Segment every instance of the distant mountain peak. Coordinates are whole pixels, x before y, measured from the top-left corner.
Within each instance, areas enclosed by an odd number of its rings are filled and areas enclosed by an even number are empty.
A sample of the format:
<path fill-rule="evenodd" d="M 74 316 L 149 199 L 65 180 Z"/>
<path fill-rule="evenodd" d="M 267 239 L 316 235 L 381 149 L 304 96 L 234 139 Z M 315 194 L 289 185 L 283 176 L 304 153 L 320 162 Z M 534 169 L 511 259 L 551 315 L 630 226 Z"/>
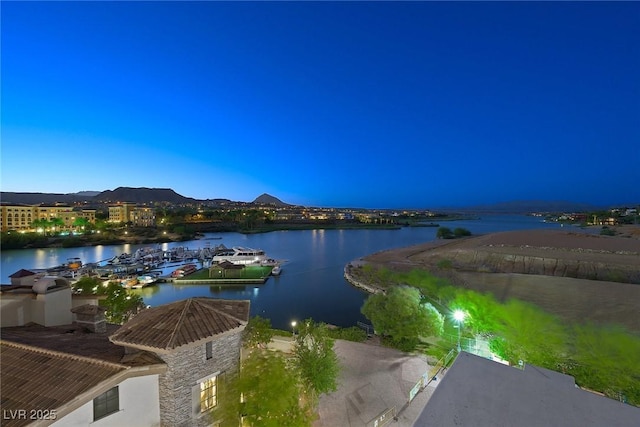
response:
<path fill-rule="evenodd" d="M 166 202 L 179 204 L 186 203 L 190 203 L 195 201 L 194 199 L 185 197 L 168 188 L 129 187 L 119 187 L 114 190 L 108 190 L 98 194 L 95 198 L 102 201 L 123 201 L 139 203 L 154 202 Z"/>
<path fill-rule="evenodd" d="M 256 204 L 270 205 L 274 205 L 279 207 L 282 206 L 288 206 L 288 204 L 283 202 L 277 198 L 266 193 L 264 193 L 258 197 L 252 202 Z"/>

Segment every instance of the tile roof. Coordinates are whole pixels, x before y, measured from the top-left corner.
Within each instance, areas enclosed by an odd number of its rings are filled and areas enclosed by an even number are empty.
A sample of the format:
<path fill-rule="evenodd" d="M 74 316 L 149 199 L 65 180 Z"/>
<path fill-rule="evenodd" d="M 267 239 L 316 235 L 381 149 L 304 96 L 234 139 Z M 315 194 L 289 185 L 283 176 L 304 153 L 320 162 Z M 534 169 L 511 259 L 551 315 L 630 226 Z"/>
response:
<path fill-rule="evenodd" d="M 0 334 L 3 340 L 23 344 L 83 357 L 93 358 L 107 362 L 132 366 L 164 364 L 163 360 L 152 354 L 147 354 L 145 358 L 136 358 L 131 362 L 127 362 L 125 358 L 125 349 L 121 346 L 112 343 L 109 339 L 109 334 L 115 332 L 120 326 L 107 323 L 107 333 L 91 333 L 84 327 L 76 325 L 68 325 L 47 327 L 33 323 L 22 326 L 0 328 Z M 4 367 L 4 359 L 2 362 Z"/>
<path fill-rule="evenodd" d="M 250 302 L 246 300 L 228 300 L 208 298 L 191 298 L 169 304 L 148 309 L 138 314 L 110 337 L 111 341 L 117 344 L 156 350 L 162 350 L 166 351 L 213 337 L 231 331 L 243 328 L 249 319 Z"/>
<path fill-rule="evenodd" d="M 0 343 L 1 361 L 0 367 L 1 406 L 4 411 L 27 410 L 26 415 L 31 410 L 45 410 L 56 409 L 80 395 L 120 372 L 127 370 L 126 366 L 16 343 L 9 342 L 3 339 Z M 33 420 L 16 418 L 12 419 L 3 419 L 2 427 L 15 427 L 29 424 Z"/>

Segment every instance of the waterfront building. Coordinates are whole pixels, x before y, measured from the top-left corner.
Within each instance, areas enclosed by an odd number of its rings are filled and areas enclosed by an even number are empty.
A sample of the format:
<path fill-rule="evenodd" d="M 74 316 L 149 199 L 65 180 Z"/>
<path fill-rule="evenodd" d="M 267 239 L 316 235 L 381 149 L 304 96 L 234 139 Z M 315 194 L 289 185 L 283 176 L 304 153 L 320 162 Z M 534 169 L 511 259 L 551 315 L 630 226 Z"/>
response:
<path fill-rule="evenodd" d="M 225 373 L 238 368 L 240 358 L 241 336 L 249 317 L 249 301 L 194 298 L 147 309 L 122 326 L 107 324 L 104 317 L 104 309 L 92 304 L 75 305 L 67 281 L 53 277 L 46 285 L 40 278 L 31 288 L 25 283 L 2 288 L 2 313 L 0 375 L 3 399 L 3 427 L 34 426 L 112 426 L 119 425 L 154 426 L 201 426 L 215 424 L 215 412 L 219 398 L 219 382 Z"/>
<path fill-rule="evenodd" d="M 130 220 L 134 226 L 145 227 L 152 227 L 156 225 L 156 217 L 154 208 L 142 207 L 135 207 L 130 214 Z"/>
<path fill-rule="evenodd" d="M 33 229 L 33 223 L 35 219 L 38 219 L 38 214 L 36 206 L 17 204 L 3 204 L 0 207 L 0 215 L 1 231 L 6 232 L 10 230 L 23 231 L 29 231 Z"/>
<path fill-rule="evenodd" d="M 129 202 L 123 202 L 115 205 L 109 206 L 108 210 L 109 214 L 108 221 L 112 223 L 125 223 L 130 221 L 130 214 L 135 208 L 136 204 Z"/>
<path fill-rule="evenodd" d="M 132 225 L 142 227 L 152 227 L 156 225 L 155 209 L 148 207 L 140 207 L 135 204 L 136 203 L 125 202 L 115 205 L 109 206 L 109 217 L 108 221 L 112 223 L 125 223 L 130 222 Z"/>
<path fill-rule="evenodd" d="M 0 220 L 2 232 L 12 231 L 12 230 L 25 232 L 37 231 L 34 227 L 34 221 L 39 220 L 45 220 L 49 221 L 60 218 L 61 222 L 56 231 L 72 231 L 76 230 L 75 221 L 78 217 L 86 218 L 89 223 L 95 223 L 96 209 L 87 209 L 75 210 L 71 207 L 67 205 L 32 205 L 10 204 L 2 204 L 0 207 Z"/>

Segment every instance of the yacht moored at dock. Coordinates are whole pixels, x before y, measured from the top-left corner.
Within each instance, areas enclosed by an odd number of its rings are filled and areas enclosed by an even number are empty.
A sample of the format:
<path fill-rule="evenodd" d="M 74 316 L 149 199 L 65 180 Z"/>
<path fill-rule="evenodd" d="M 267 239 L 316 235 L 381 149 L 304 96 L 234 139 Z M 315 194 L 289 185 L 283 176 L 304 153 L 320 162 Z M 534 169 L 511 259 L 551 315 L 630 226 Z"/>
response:
<path fill-rule="evenodd" d="M 232 248 L 228 248 L 223 245 L 217 247 L 212 259 L 213 264 L 219 263 L 223 261 L 227 261 L 236 264 L 246 265 L 255 264 L 260 264 L 268 259 L 268 258 L 263 250 L 236 246 Z"/>

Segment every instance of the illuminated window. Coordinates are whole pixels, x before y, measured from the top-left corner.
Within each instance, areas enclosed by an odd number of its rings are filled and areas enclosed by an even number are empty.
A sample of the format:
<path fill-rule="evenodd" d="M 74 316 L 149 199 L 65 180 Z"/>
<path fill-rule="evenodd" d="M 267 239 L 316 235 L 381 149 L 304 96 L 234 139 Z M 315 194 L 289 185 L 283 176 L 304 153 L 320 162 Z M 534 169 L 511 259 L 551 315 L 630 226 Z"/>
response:
<path fill-rule="evenodd" d="M 217 376 L 214 376 L 205 380 L 200 383 L 200 409 L 202 413 L 211 409 L 217 405 Z"/>
<path fill-rule="evenodd" d="M 119 390 L 117 386 L 97 397 L 93 401 L 94 417 L 94 421 L 100 419 L 118 411 L 119 411 Z"/>

